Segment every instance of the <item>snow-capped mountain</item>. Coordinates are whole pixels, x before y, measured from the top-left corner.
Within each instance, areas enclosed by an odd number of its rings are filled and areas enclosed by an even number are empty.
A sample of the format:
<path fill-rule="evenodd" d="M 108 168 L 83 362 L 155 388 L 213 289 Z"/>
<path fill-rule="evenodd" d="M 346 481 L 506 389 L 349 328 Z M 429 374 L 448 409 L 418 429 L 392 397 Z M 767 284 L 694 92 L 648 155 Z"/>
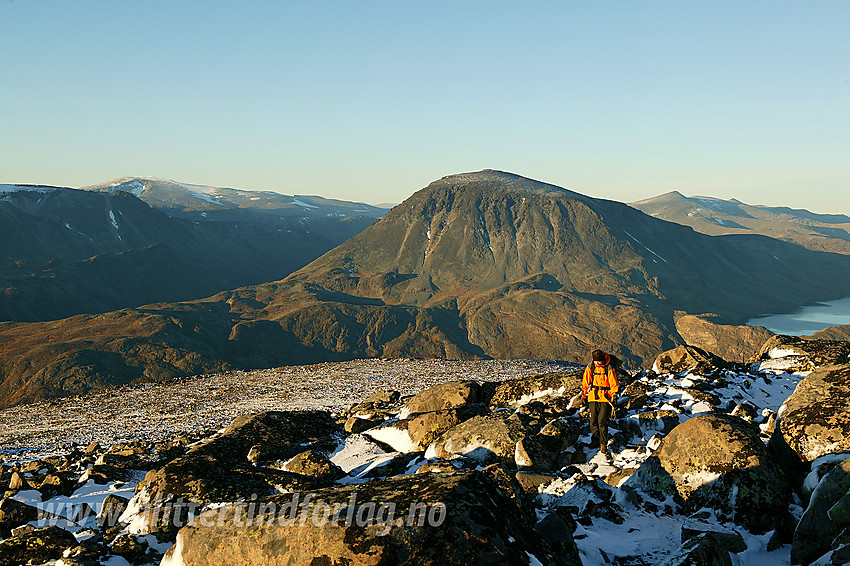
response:
<path fill-rule="evenodd" d="M 94 313 L 156 302 L 193 299 L 235 287 L 282 278 L 367 227 L 376 218 L 366 215 L 353 215 L 324 209 L 323 215 L 310 217 L 301 212 L 302 205 L 291 205 L 298 212 L 257 213 L 257 209 L 228 207 L 229 216 L 197 211 L 195 219 L 181 218 L 146 204 L 130 191 L 90 191 L 61 187 L 22 185 L 0 185 L 0 321 L 31 321 L 56 319 L 83 313 Z M 124 186 L 141 194 L 143 189 L 130 183 Z"/>
<path fill-rule="evenodd" d="M 271 191 L 256 191 L 183 183 L 151 177 L 125 177 L 86 187 L 81 189 L 96 191 L 123 191 L 131 193 L 155 208 L 162 210 L 171 216 L 218 219 L 229 219 L 243 217 L 245 210 L 273 216 L 294 216 L 312 219 L 363 216 L 376 219 L 382 217 L 388 210 L 359 202 L 351 202 L 310 195 L 286 195 Z"/>

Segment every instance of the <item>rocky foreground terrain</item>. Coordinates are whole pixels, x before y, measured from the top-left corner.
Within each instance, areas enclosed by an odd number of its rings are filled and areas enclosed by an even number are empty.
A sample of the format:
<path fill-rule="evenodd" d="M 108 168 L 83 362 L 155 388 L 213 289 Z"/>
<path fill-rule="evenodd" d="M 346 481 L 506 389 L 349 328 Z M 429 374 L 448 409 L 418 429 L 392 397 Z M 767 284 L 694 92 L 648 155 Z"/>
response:
<path fill-rule="evenodd" d="M 732 364 L 704 350 L 683 346 L 658 355 L 652 370 L 623 375 L 608 455 L 591 445 L 580 387 L 581 367 L 536 362 L 365 361 L 197 377 L 172 384 L 118 389 L 102 394 L 3 410 L 3 459 L 0 481 L 7 488 L 0 510 L 0 565 L 27 564 L 85 565 L 322 564 L 685 565 L 847 564 L 850 559 L 850 343 L 802 340 L 779 336 L 770 338 L 750 364 Z"/>

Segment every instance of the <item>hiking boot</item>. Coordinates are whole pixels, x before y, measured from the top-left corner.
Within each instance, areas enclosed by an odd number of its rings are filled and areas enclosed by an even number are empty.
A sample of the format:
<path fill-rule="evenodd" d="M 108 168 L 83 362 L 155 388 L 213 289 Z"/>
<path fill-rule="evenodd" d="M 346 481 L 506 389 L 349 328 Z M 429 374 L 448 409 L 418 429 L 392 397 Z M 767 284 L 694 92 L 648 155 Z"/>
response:
<path fill-rule="evenodd" d="M 607 453 L 607 446 L 606 444 L 602 444 L 600 447 L 600 452 L 604 454 L 605 453 Z"/>

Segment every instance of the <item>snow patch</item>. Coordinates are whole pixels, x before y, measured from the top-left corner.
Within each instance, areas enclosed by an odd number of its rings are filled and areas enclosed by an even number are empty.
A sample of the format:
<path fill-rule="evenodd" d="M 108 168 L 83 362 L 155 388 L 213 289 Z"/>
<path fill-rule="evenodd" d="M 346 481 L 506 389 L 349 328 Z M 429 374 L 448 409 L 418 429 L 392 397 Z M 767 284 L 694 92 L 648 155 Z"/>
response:
<path fill-rule="evenodd" d="M 419 444 L 413 441 L 410 436 L 409 432 L 405 429 L 398 428 L 392 425 L 388 425 L 383 427 L 369 430 L 363 433 L 377 441 L 382 442 L 390 446 L 398 452 L 407 453 L 418 451 L 420 448 Z"/>
<path fill-rule="evenodd" d="M 117 555 L 112 555 L 104 562 L 102 562 L 103 566 L 132 566 L 131 563 L 121 556 Z M 180 564 L 183 564 L 181 559 Z"/>
<path fill-rule="evenodd" d="M 800 356 L 791 356 L 787 357 L 764 360 L 756 363 L 751 366 L 755 371 L 766 372 L 764 371 L 784 372 L 798 368 L 800 365 Z"/>
<path fill-rule="evenodd" d="M 811 465 L 811 471 L 804 480 L 803 489 L 803 493 L 813 493 L 823 477 L 819 472 L 819 468 L 825 464 L 837 464 L 850 457 L 850 453 L 837 453 L 835 454 L 829 454 L 821 456 L 812 461 Z"/>
<path fill-rule="evenodd" d="M 304 202 L 294 197 L 290 204 L 292 204 L 306 208 L 317 209 L 320 207 L 313 205 Z"/>
<path fill-rule="evenodd" d="M 345 439 L 329 457 L 330 461 L 335 464 L 348 474 L 358 469 L 376 462 L 382 463 L 392 459 L 396 453 L 389 453 L 363 434 L 352 434 Z"/>
<path fill-rule="evenodd" d="M 193 196 L 204 201 L 221 206 L 226 206 L 225 204 L 215 199 L 208 195 L 193 191 L 189 191 Z"/>
<path fill-rule="evenodd" d="M 513 406 L 518 407 L 522 406 L 536 400 L 549 397 L 557 397 L 562 396 L 566 391 L 566 387 L 564 386 L 557 389 L 552 388 L 548 389 L 535 391 L 524 395 L 517 401 L 515 402 Z"/>
<path fill-rule="evenodd" d="M 668 263 L 667 260 L 658 254 L 641 242 L 627 231 L 623 230 L 625 231 L 623 232 L 636 242 L 641 245 L 648 251 L 666 263 Z"/>
<path fill-rule="evenodd" d="M 178 533 L 174 546 L 167 552 L 160 563 L 160 566 L 186 566 L 182 558 L 183 548 L 183 539 L 182 535 Z"/>
<path fill-rule="evenodd" d="M 145 189 L 144 184 L 137 179 L 122 178 L 117 180 L 112 184 L 107 186 L 106 188 L 114 188 L 132 194 L 137 197 L 141 196 Z"/>
<path fill-rule="evenodd" d="M 20 185 L 0 184 L 0 193 L 27 192 L 35 192 L 44 193 L 53 191 L 56 188 L 52 187 L 40 187 L 25 185 Z"/>
<path fill-rule="evenodd" d="M 573 506 L 578 508 L 578 515 L 583 514 L 590 504 L 597 505 L 603 502 L 596 492 L 600 488 L 605 489 L 610 487 L 598 481 L 587 481 L 583 478 L 578 480 L 573 478 L 558 478 L 548 484 L 540 487 L 537 498 L 544 507 L 556 507 Z"/>
<path fill-rule="evenodd" d="M 770 350 L 768 354 L 769 358 L 773 359 L 777 359 L 786 357 L 791 356 L 801 356 L 802 354 L 793 349 L 787 348 L 786 349 L 775 347 Z"/>
<path fill-rule="evenodd" d="M 109 215 L 111 223 L 116 230 L 120 229 L 113 211 L 109 209 Z"/>

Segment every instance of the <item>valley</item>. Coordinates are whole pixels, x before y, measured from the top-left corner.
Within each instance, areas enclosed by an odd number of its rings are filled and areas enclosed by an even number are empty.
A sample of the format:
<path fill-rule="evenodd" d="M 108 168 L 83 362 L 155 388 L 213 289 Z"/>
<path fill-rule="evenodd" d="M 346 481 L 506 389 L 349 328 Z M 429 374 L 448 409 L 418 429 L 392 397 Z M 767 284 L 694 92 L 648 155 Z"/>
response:
<path fill-rule="evenodd" d="M 850 295 L 850 256 L 813 251 L 795 244 L 757 235 L 708 236 L 679 225 L 654 218 L 621 203 L 594 198 L 505 172 L 487 171 L 446 176 L 412 195 L 373 225 L 283 279 L 222 292 L 203 299 L 172 303 L 162 302 L 136 308 L 46 322 L 0 323 L 0 406 L 92 391 L 100 387 L 236 369 L 257 369 L 363 358 L 530 359 L 583 360 L 595 346 L 614 353 L 636 368 L 646 364 L 655 353 L 685 342 L 676 327 L 676 313 L 712 314 L 720 325 L 738 325 L 760 313 L 790 310 L 801 304 Z"/>

